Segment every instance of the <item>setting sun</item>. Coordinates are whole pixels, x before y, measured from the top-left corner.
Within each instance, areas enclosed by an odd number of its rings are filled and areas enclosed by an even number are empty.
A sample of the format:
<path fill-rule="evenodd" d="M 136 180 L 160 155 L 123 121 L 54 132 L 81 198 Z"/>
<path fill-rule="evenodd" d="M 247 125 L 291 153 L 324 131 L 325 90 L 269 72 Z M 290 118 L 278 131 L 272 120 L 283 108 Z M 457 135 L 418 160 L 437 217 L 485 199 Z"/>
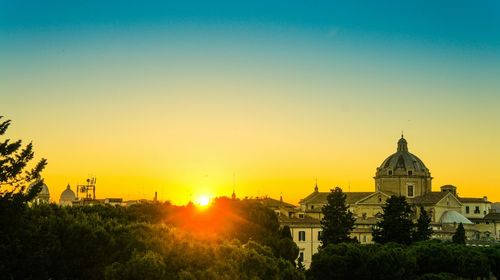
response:
<path fill-rule="evenodd" d="M 209 205 L 210 201 L 210 197 L 206 195 L 201 195 L 201 197 L 200 195 L 196 201 L 196 204 L 200 206 L 205 207 Z"/>

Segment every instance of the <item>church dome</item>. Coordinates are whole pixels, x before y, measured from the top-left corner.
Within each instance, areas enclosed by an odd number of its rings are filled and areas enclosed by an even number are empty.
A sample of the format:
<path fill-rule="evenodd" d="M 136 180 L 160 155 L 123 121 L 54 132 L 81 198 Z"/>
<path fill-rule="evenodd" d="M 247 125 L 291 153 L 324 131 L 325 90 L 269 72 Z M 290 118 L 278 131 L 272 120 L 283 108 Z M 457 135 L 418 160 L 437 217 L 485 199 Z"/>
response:
<path fill-rule="evenodd" d="M 402 135 L 398 143 L 397 151 L 385 159 L 377 170 L 376 175 L 377 177 L 406 176 L 421 176 L 430 177 L 430 172 L 422 161 L 416 156 L 408 151 L 407 141 Z"/>
<path fill-rule="evenodd" d="M 39 194 L 40 195 L 44 195 L 48 196 L 50 195 L 48 187 L 45 183 L 42 186 L 42 188 Z"/>
<path fill-rule="evenodd" d="M 44 183 L 42 183 L 41 189 L 39 193 L 37 195 L 35 199 L 35 202 L 39 203 L 42 202 L 48 203 L 50 200 L 50 194 L 48 186 Z M 28 187 L 31 188 L 36 184 L 39 182 L 34 182 Z"/>
<path fill-rule="evenodd" d="M 76 195 L 75 194 L 71 189 L 69 184 L 68 184 L 66 189 L 62 192 L 60 198 L 60 202 L 71 202 L 75 200 L 76 199 Z"/>

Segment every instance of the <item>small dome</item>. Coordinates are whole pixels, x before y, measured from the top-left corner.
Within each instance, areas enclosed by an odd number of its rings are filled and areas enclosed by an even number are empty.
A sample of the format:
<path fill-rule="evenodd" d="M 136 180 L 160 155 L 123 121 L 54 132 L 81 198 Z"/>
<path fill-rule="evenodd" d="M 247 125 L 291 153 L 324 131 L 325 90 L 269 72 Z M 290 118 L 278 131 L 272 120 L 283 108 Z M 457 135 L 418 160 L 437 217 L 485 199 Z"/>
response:
<path fill-rule="evenodd" d="M 42 183 L 41 189 L 39 193 L 37 195 L 35 199 L 35 200 L 37 203 L 42 202 L 46 202 L 47 204 L 50 200 L 50 194 L 48 186 L 44 183 Z M 35 182 L 29 185 L 30 190 L 34 185 L 38 183 L 39 182 Z"/>
<path fill-rule="evenodd" d="M 42 183 L 42 188 L 39 194 L 40 195 L 50 195 L 48 187 L 45 183 L 43 185 Z"/>
<path fill-rule="evenodd" d="M 60 198 L 60 202 L 65 202 L 74 201 L 76 199 L 76 195 L 75 194 L 71 189 L 70 185 L 68 184 L 66 189 L 62 192 Z"/>
<path fill-rule="evenodd" d="M 416 156 L 408 151 L 407 140 L 402 136 L 398 143 L 397 151 L 384 160 L 379 168 L 377 168 L 377 172 L 376 176 L 399 176 L 403 175 L 418 176 L 424 176 L 429 177 L 430 173 L 424 163 Z"/>
<path fill-rule="evenodd" d="M 473 224 L 473 222 L 472 222 L 464 216 L 456 211 L 452 210 L 450 210 L 444 212 L 441 218 L 441 223 L 444 224 L 460 224 L 458 223 L 467 224 Z"/>

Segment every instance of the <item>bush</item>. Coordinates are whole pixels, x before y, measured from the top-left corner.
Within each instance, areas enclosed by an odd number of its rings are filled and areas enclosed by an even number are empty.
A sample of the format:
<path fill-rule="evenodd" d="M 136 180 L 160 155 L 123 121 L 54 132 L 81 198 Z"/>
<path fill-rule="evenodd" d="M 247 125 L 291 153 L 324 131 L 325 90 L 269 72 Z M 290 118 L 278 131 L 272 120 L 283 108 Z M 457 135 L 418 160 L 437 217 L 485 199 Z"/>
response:
<path fill-rule="evenodd" d="M 336 245 L 329 245 L 313 256 L 313 260 L 310 268 L 307 272 L 308 278 L 313 279 L 392 279 L 411 278 L 416 268 L 416 263 L 414 257 L 409 254 L 404 247 L 396 244 L 380 245 L 370 245 L 350 244 L 344 243 Z"/>

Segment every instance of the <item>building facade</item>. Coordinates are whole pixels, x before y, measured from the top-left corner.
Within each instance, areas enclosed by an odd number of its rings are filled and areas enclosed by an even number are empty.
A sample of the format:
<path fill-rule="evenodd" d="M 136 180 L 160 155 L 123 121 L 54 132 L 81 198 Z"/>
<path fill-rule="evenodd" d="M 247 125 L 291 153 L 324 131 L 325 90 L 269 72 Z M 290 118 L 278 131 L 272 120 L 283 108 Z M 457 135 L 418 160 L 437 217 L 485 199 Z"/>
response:
<path fill-rule="evenodd" d="M 478 198 L 459 197 L 456 186 L 448 185 L 442 186 L 439 191 L 432 191 L 432 175 L 422 160 L 408 151 L 408 143 L 402 135 L 397 144 L 396 152 L 388 156 L 376 170 L 374 178 L 375 188 L 373 192 L 346 192 L 346 203 L 356 219 L 354 230 L 350 234 L 362 244 L 372 243 L 372 228 L 381 217 L 383 212 L 382 208 L 388 198 L 394 195 L 406 197 L 413 210 L 415 220 L 420 216 L 420 207 L 424 208 L 431 218 L 431 226 L 434 231 L 433 238 L 450 239 L 459 223 L 463 223 L 470 243 L 492 242 L 500 240 L 500 213 L 495 213 L 486 197 Z M 323 217 L 321 209 L 327 202 L 328 192 L 320 192 L 317 184 L 313 192 L 299 202 L 299 206 L 295 209 L 281 210 L 286 213 L 280 213 L 279 219 L 282 226 L 286 225 L 290 227 L 293 239 L 301 251 L 299 256 L 306 267 L 310 266 L 312 255 L 316 253 L 320 245 L 321 226 L 320 222 Z"/>

